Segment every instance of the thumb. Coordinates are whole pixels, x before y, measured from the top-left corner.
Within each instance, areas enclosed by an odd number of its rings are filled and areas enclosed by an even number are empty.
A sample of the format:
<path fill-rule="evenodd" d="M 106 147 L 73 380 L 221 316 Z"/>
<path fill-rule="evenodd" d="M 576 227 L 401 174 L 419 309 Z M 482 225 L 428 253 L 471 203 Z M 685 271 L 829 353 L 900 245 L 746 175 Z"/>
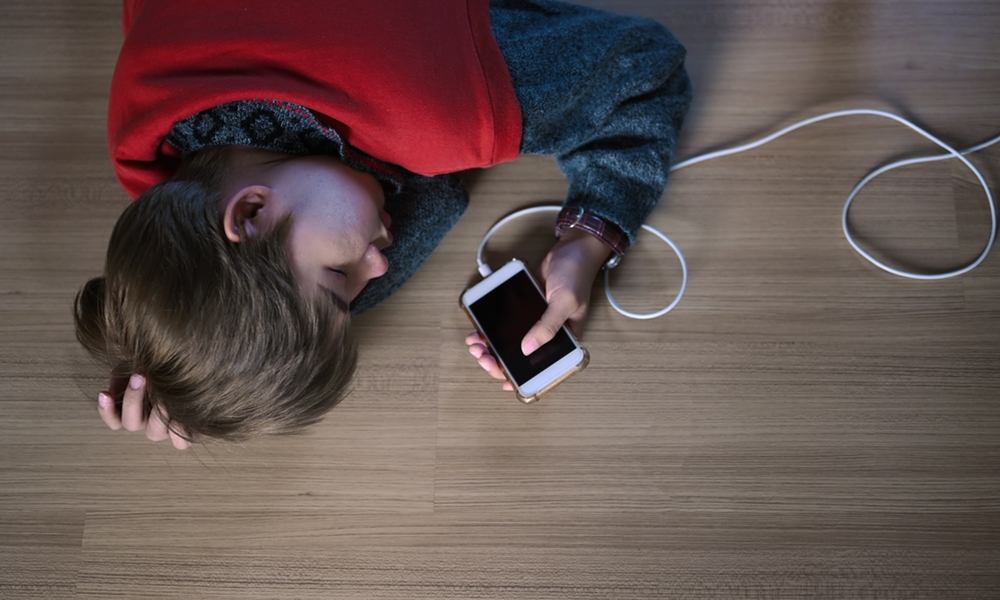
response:
<path fill-rule="evenodd" d="M 540 319 L 528 332 L 523 339 L 521 345 L 522 352 L 525 356 L 529 355 L 546 343 L 552 340 L 569 317 L 571 311 L 561 303 L 551 303 Z"/>

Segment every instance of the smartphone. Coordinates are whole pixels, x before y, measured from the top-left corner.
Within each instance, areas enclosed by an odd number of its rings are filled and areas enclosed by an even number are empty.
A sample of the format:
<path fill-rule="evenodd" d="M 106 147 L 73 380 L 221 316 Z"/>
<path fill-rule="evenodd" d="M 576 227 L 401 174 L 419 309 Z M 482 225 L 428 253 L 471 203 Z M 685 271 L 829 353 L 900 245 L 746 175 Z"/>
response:
<path fill-rule="evenodd" d="M 460 304 L 488 345 L 491 353 L 497 360 L 522 402 L 530 403 L 568 377 L 586 366 L 589 361 L 589 355 L 564 325 L 553 339 L 528 356 L 521 354 L 521 343 L 525 335 L 541 317 L 548 305 L 541 290 L 522 261 L 514 259 L 463 293 L 460 298 Z"/>

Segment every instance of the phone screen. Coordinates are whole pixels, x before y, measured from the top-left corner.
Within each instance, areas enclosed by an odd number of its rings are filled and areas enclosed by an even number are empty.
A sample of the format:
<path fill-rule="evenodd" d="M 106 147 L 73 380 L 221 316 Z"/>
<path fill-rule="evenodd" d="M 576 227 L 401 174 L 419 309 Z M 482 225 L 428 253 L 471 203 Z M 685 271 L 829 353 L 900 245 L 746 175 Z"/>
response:
<path fill-rule="evenodd" d="M 484 334 L 505 365 L 517 385 L 521 386 L 574 350 L 576 346 L 564 328 L 560 328 L 555 338 L 528 356 L 523 355 L 520 348 L 524 336 L 541 317 L 547 307 L 545 300 L 524 271 L 520 271 L 469 306 Z"/>

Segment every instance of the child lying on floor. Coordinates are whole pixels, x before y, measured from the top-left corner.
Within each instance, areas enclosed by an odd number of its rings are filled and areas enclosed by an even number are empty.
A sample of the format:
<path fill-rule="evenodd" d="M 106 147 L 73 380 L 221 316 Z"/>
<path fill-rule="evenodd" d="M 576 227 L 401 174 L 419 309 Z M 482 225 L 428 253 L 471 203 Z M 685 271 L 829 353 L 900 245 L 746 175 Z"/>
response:
<path fill-rule="evenodd" d="M 569 191 L 540 275 L 550 307 L 521 344 L 526 354 L 548 341 L 565 322 L 579 332 L 595 276 L 609 256 L 623 254 L 664 191 L 670 159 L 691 95 L 682 46 L 658 23 L 548 0 L 367 0 L 363 2 L 126 0 L 123 13 L 124 42 L 113 77 L 109 113 L 109 146 L 118 181 L 135 200 L 121 214 L 110 239 L 104 275 L 89 281 L 77 296 L 74 312 L 78 340 L 113 373 L 109 390 L 99 393 L 99 413 L 110 429 L 145 430 L 147 437 L 186 448 L 195 436 L 236 441 L 257 435 L 293 432 L 318 420 L 342 398 L 357 364 L 348 319 L 387 298 L 413 274 L 463 213 L 469 199 L 455 172 L 512 160 L 522 153 L 554 155 L 569 180 Z M 472 335 L 469 350 L 495 378 L 505 378 L 479 338 Z"/>

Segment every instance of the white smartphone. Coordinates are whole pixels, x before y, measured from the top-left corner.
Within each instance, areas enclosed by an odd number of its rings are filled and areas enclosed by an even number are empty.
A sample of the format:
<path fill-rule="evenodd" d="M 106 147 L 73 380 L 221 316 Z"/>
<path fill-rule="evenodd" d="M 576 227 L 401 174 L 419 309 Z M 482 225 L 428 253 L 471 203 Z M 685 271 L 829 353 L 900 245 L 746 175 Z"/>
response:
<path fill-rule="evenodd" d="M 589 360 L 589 355 L 564 325 L 555 338 L 526 357 L 521 353 L 521 343 L 525 335 L 541 317 L 547 307 L 543 293 L 522 261 L 514 259 L 463 293 L 460 298 L 461 304 L 512 384 L 519 399 L 525 403 L 534 402 L 537 398 L 574 373 L 584 368 Z"/>

